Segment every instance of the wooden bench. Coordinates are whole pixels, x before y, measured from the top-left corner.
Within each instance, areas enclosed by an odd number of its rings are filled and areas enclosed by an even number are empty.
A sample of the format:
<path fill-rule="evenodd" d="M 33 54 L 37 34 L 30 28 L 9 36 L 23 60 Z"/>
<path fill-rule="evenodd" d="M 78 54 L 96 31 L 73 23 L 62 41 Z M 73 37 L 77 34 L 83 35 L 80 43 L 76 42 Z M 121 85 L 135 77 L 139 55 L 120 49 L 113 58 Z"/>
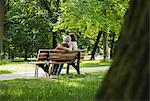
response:
<path fill-rule="evenodd" d="M 37 57 L 37 61 L 35 62 L 31 62 L 29 63 L 34 64 L 36 65 L 35 70 L 35 76 L 38 77 L 38 71 L 39 65 L 43 64 L 44 65 L 51 66 L 49 73 L 50 75 L 51 71 L 52 69 L 53 71 L 53 66 L 54 68 L 53 64 L 62 64 L 67 63 L 67 69 L 66 73 L 69 74 L 69 66 L 72 65 L 76 70 L 79 75 L 80 73 L 80 60 L 83 59 L 84 59 L 85 54 L 85 50 L 69 51 L 59 50 L 43 49 L 39 49 Z"/>

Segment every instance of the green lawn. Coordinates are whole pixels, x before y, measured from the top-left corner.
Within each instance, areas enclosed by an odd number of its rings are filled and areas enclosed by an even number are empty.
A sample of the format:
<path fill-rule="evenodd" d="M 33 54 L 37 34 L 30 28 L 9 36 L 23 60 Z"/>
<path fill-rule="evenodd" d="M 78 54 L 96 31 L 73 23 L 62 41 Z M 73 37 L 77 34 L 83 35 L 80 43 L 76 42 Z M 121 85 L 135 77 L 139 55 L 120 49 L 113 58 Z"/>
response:
<path fill-rule="evenodd" d="M 111 61 L 108 61 L 106 62 L 102 60 L 101 61 L 99 60 L 89 60 L 87 61 L 81 61 L 80 67 L 93 67 L 106 66 L 110 66 L 111 65 Z"/>
<path fill-rule="evenodd" d="M 99 60 L 83 60 L 85 61 L 81 61 L 80 66 L 82 68 L 88 68 L 95 67 L 106 66 L 110 66 L 111 65 L 111 61 L 108 61 L 106 62 L 102 60 L 101 61 Z M 65 64 L 64 67 L 65 68 L 68 66 Z"/>
<path fill-rule="evenodd" d="M 56 77 L 58 78 L 54 80 L 46 79 L 22 79 L 10 80 L 0 81 L 0 101 L 10 101 L 8 100 L 15 101 L 91 101 L 93 100 L 97 90 L 106 73 L 106 71 L 100 71 L 102 72 L 87 73 L 79 75 L 74 74 L 66 75 L 61 75 Z"/>

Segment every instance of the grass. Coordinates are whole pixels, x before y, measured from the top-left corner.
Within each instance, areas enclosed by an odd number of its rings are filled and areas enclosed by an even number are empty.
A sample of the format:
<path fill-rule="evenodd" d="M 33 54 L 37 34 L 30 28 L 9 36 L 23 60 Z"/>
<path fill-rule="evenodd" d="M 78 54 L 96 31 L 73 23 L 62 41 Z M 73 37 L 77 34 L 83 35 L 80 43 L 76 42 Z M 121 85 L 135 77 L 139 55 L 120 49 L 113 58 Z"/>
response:
<path fill-rule="evenodd" d="M 6 70 L 0 70 L 0 74 L 8 74 L 13 72 Z"/>
<path fill-rule="evenodd" d="M 106 73 L 106 71 L 102 71 L 104 72 L 99 72 L 87 73 L 79 75 L 73 74 L 68 75 L 64 75 L 58 76 L 59 77 L 55 80 L 43 79 L 22 79 L 10 80 L 0 81 L 0 100 L 3 101 L 10 101 L 8 100 L 15 101 L 90 101 L 94 100 L 94 96 L 95 96 L 97 90 L 101 84 L 102 79 L 103 81 L 104 76 Z"/>
<path fill-rule="evenodd" d="M 102 60 L 101 61 L 99 60 L 91 60 L 87 61 L 82 61 L 80 65 L 82 67 L 93 67 L 106 66 L 110 66 L 111 65 L 111 61 L 108 61 L 106 62 Z"/>
<path fill-rule="evenodd" d="M 105 62 L 106 61 L 100 60 L 102 61 L 98 60 L 83 60 L 85 61 L 81 61 L 80 66 L 82 68 L 88 68 L 95 67 L 106 66 L 110 66 L 111 65 L 111 61 L 110 60 Z M 64 67 L 65 68 L 68 66 L 65 64 Z"/>

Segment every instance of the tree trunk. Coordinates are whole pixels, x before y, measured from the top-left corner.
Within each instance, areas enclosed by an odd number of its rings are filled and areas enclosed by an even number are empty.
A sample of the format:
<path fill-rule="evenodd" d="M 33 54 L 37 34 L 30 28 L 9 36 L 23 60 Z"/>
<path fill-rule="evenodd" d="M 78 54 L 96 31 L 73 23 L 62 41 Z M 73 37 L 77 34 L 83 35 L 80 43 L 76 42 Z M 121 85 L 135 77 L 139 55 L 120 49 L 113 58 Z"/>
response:
<path fill-rule="evenodd" d="M 26 49 L 25 50 L 24 57 L 24 61 L 27 61 L 28 55 L 27 57 L 28 53 Z"/>
<path fill-rule="evenodd" d="M 123 27 L 122 28 L 116 52 L 113 58 L 113 61 L 112 65 L 103 81 L 102 85 L 97 94 L 97 100 L 100 101 L 110 101 L 115 100 L 122 101 L 120 100 L 127 101 L 149 101 L 149 27 L 148 29 L 149 23 L 149 1 L 147 0 L 131 0 L 130 2 L 130 6 L 126 14 L 125 22 Z"/>
<path fill-rule="evenodd" d="M 99 31 L 98 36 L 97 34 L 97 39 L 96 40 L 92 51 L 90 60 L 95 60 L 95 53 L 98 46 L 99 41 L 102 33 L 102 31 Z"/>
<path fill-rule="evenodd" d="M 0 0 L 0 59 L 2 59 L 2 54 L 1 54 L 3 51 L 3 40 L 4 26 L 4 0 Z"/>
<path fill-rule="evenodd" d="M 104 54 L 103 52 L 104 57 L 104 61 L 108 61 L 108 53 L 109 55 L 108 50 L 108 40 L 107 33 L 105 32 L 103 32 L 103 48 Z"/>
<path fill-rule="evenodd" d="M 115 33 L 113 32 L 111 32 L 110 37 L 111 38 L 110 41 L 110 46 L 111 44 L 110 49 L 111 47 L 110 52 L 110 56 L 111 60 L 114 54 L 115 44 Z"/>
<path fill-rule="evenodd" d="M 56 37 L 56 32 L 53 32 L 53 49 L 56 48 L 57 44 Z"/>

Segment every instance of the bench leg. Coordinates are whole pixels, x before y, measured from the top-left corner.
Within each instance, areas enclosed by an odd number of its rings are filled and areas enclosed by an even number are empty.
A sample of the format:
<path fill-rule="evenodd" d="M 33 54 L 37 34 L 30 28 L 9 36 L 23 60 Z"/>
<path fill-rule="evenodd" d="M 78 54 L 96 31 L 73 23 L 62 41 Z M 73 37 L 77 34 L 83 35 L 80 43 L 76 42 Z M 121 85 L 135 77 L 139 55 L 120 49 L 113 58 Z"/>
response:
<path fill-rule="evenodd" d="M 78 74 L 80 74 L 80 68 L 77 64 L 76 68 L 78 69 L 76 69 Z"/>
<path fill-rule="evenodd" d="M 69 74 L 69 64 L 67 64 L 67 69 L 66 74 Z"/>
<path fill-rule="evenodd" d="M 70 64 L 77 70 L 77 74 L 81 74 L 80 73 L 79 65 L 75 65 L 75 63 L 72 63 L 74 64 Z"/>
<path fill-rule="evenodd" d="M 35 77 L 39 78 L 38 77 L 38 68 L 39 68 L 36 64 L 35 71 Z"/>

